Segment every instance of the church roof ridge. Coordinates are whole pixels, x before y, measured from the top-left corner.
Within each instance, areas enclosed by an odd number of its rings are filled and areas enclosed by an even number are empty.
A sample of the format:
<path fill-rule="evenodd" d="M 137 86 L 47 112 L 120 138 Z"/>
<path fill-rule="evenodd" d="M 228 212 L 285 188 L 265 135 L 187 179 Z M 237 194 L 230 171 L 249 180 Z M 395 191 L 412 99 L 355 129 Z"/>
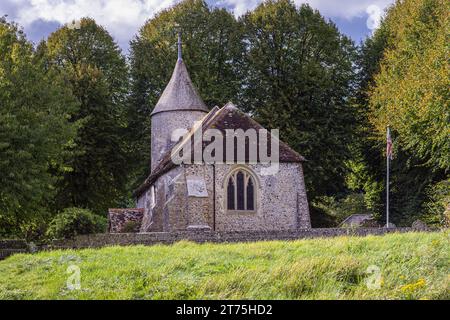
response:
<path fill-rule="evenodd" d="M 263 128 L 258 122 L 253 119 L 247 114 L 243 112 L 231 103 L 227 103 L 225 106 L 219 109 L 217 106 L 211 110 L 208 114 L 203 117 L 199 124 L 193 127 L 183 139 L 166 152 L 161 161 L 144 182 L 134 193 L 134 196 L 140 196 L 149 187 L 162 175 L 178 165 L 175 165 L 172 161 L 171 155 L 180 150 L 180 148 L 192 138 L 196 130 L 202 128 L 203 132 L 211 128 L 217 129 L 221 131 L 225 130 L 227 127 L 232 128 L 253 128 L 258 130 Z M 291 148 L 286 144 L 279 140 L 280 162 L 302 162 L 307 160 Z"/>

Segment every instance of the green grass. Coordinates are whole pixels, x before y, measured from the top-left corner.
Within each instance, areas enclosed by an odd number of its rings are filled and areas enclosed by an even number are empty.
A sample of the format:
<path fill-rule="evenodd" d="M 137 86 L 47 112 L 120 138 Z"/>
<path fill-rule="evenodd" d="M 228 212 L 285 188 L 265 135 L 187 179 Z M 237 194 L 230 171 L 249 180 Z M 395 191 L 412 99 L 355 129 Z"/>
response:
<path fill-rule="evenodd" d="M 384 236 L 348 237 L 292 241 L 278 241 L 234 244 L 196 244 L 188 242 L 180 242 L 173 245 L 141 246 L 46 252 L 16 255 L 0 262 L 0 299 L 449 299 L 449 232 L 394 234 Z M 71 265 L 78 265 L 81 271 L 81 290 L 71 290 L 67 289 L 67 280 L 70 275 L 66 269 Z M 370 265 L 380 269 L 380 275 L 368 272 Z M 368 289 L 368 282 L 376 285 Z M 377 279 L 380 287 L 376 288 Z"/>

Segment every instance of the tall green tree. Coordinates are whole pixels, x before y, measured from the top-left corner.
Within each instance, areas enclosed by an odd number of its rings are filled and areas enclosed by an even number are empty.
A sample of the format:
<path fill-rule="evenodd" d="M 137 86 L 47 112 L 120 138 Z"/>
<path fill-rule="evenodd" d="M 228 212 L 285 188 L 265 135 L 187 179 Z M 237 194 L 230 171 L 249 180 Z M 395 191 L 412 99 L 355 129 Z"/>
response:
<path fill-rule="evenodd" d="M 66 89 L 63 79 L 51 69 L 47 70 L 36 58 L 32 47 L 16 24 L 7 22 L 5 18 L 0 18 L 0 234 L 21 234 L 27 227 L 38 221 L 48 213 L 46 206 L 55 194 L 56 179 L 50 172 L 49 168 L 65 167 L 64 150 L 73 143 L 77 124 L 68 120 L 77 107 L 76 101 L 70 91 Z"/>
<path fill-rule="evenodd" d="M 357 67 L 357 85 L 351 100 L 356 112 L 355 131 L 354 139 L 350 145 L 351 157 L 346 163 L 348 170 L 346 181 L 348 187 L 354 192 L 363 193 L 365 206 L 380 220 L 384 217 L 385 208 L 384 203 L 384 196 L 385 158 L 383 152 L 385 145 L 385 141 L 378 140 L 375 134 L 376 130 L 369 120 L 370 114 L 370 110 L 368 106 L 369 96 L 369 90 L 373 86 L 375 75 L 379 72 L 381 63 L 387 43 L 387 34 L 383 24 L 373 36 L 366 39 L 358 48 L 358 53 L 355 63 Z"/>
<path fill-rule="evenodd" d="M 68 161 L 69 169 L 63 173 L 55 203 L 57 209 L 74 206 L 88 208 L 100 214 L 104 214 L 108 207 L 115 206 L 124 195 L 129 169 L 129 145 L 126 132 L 128 128 L 126 99 L 128 87 L 128 72 L 125 59 L 117 45 L 107 31 L 90 19 L 85 18 L 80 21 L 63 27 L 51 34 L 46 42 L 40 45 L 39 50 L 44 61 L 50 66 L 58 69 L 67 82 L 68 86 L 80 104 L 80 108 L 71 114 L 71 120 L 83 123 L 70 150 Z"/>
<path fill-rule="evenodd" d="M 375 78 L 375 83 L 370 96 L 370 103 L 372 114 L 371 120 L 380 135 L 384 134 L 386 126 L 390 125 L 398 134 L 398 141 L 403 149 L 413 152 L 427 165 L 437 168 L 446 169 L 450 168 L 450 142 L 448 135 L 450 116 L 448 111 L 450 78 L 449 74 L 448 41 L 450 34 L 450 28 L 449 15 L 450 5 L 448 1 L 440 0 L 423 0 L 415 1 L 409 0 L 398 3 L 390 9 L 384 22 L 388 41 L 380 71 Z"/>
<path fill-rule="evenodd" d="M 293 2 L 286 0 L 266 1 L 240 19 L 244 29 L 243 41 L 246 45 L 245 72 L 246 76 L 243 85 L 244 93 L 241 105 L 267 127 L 280 129 L 281 138 L 309 160 L 305 164 L 305 175 L 309 199 L 313 200 L 320 196 L 336 194 L 345 191 L 345 161 L 349 159 L 349 146 L 352 136 L 355 113 L 349 102 L 352 93 L 354 82 L 353 64 L 355 53 L 355 48 L 351 40 L 339 32 L 333 23 L 325 20 L 319 12 L 306 5 L 296 7 Z"/>
<path fill-rule="evenodd" d="M 131 123 L 130 128 L 134 131 L 135 149 L 138 171 L 136 181 L 140 181 L 143 175 L 148 174 L 150 159 L 150 114 L 167 83 L 173 70 L 177 57 L 177 42 L 176 32 L 180 29 L 182 33 L 183 44 L 183 59 L 188 67 L 192 79 L 205 103 L 210 107 L 217 105 L 221 106 L 230 100 L 236 100 L 240 91 L 240 62 L 243 53 L 239 25 L 232 14 L 224 9 L 215 8 L 211 9 L 203 0 L 187 0 L 161 12 L 153 18 L 147 21 L 138 34 L 131 42 L 130 57 L 131 72 L 130 117 Z"/>
<path fill-rule="evenodd" d="M 409 225 L 414 219 L 422 218 L 433 224 L 439 220 L 436 216 L 436 206 L 432 203 L 443 203 L 429 190 L 439 190 L 439 194 L 449 189 L 432 187 L 441 181 L 439 185 L 447 186 L 450 154 L 448 134 L 449 130 L 448 98 L 449 76 L 448 52 L 449 22 L 448 18 L 449 6 L 447 1 L 432 0 L 408 1 L 398 2 L 389 9 L 381 26 L 375 33 L 362 47 L 360 59 L 361 74 L 358 102 L 362 115 L 361 126 L 365 142 L 361 142 L 362 150 L 365 150 L 363 171 L 372 173 L 371 178 L 375 185 L 385 185 L 385 144 L 386 126 L 390 125 L 393 130 L 395 145 L 395 158 L 392 163 L 391 182 L 391 217 L 394 223 Z M 379 190 L 379 203 L 384 203 L 384 187 Z M 384 206 L 379 206 L 378 214 L 384 216 Z M 440 205 L 442 214 L 446 205 Z M 426 212 L 432 207 L 433 215 Z M 441 197 L 448 200 L 448 194 Z"/>

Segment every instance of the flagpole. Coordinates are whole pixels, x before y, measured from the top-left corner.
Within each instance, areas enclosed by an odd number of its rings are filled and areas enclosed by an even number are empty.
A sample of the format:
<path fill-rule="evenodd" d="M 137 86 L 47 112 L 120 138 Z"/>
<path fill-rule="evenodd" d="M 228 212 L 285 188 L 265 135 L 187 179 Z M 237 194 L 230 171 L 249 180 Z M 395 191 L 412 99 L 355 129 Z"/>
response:
<path fill-rule="evenodd" d="M 386 152 L 387 165 L 386 180 L 386 227 L 389 228 L 389 182 L 390 174 L 389 176 L 390 166 L 390 156 L 389 152 Z M 387 137 L 391 138 L 390 137 L 390 129 L 388 125 L 387 127 Z"/>

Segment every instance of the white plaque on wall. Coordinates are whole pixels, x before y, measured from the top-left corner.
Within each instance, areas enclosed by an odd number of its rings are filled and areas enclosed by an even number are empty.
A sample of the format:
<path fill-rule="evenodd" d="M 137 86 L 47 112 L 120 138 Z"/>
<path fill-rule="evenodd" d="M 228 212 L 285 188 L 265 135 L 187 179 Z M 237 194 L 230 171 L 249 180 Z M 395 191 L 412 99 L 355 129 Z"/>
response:
<path fill-rule="evenodd" d="M 189 176 L 186 178 L 187 182 L 188 196 L 195 197 L 208 197 L 208 192 L 207 192 L 205 180 L 201 177 L 193 176 Z"/>

